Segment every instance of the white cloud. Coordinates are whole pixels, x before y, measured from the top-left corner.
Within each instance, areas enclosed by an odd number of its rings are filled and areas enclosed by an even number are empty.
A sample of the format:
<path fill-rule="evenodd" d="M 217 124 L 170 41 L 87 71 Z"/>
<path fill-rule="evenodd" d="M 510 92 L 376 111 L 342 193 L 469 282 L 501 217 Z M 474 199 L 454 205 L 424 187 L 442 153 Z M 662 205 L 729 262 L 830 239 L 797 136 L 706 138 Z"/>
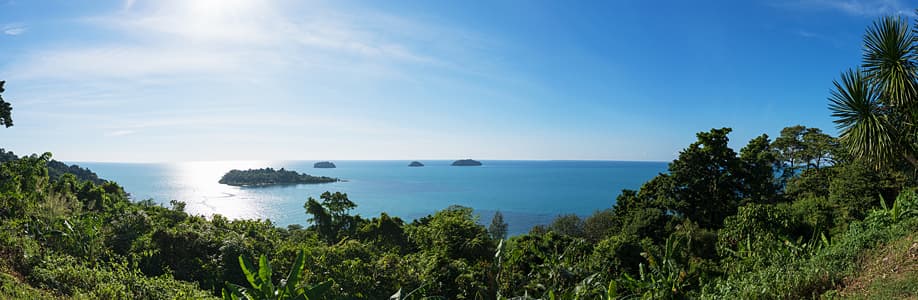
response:
<path fill-rule="evenodd" d="M 2 27 L 2 30 L 3 34 L 8 35 L 16 36 L 24 33 L 28 30 L 27 29 L 24 25 L 18 24 L 7 24 Z"/>
<path fill-rule="evenodd" d="M 288 68 L 316 67 L 323 69 L 346 69 L 356 65 L 389 66 L 387 70 L 398 70 L 398 64 L 429 64 L 447 66 L 442 61 L 413 47 L 411 39 L 433 38 L 441 34 L 429 31 L 431 27 L 406 21 L 392 23 L 392 17 L 371 15 L 346 15 L 324 7 L 301 7 L 282 2 L 246 0 L 168 0 L 155 2 L 125 1 L 123 10 L 108 15 L 86 18 L 84 24 L 99 30 L 117 33 L 116 38 L 100 44 L 83 44 L 54 48 L 33 53 L 11 67 L 8 73 L 21 78 L 83 79 L 96 77 L 129 79 L 148 76 L 176 76 L 208 74 L 219 76 L 242 69 L 259 73 L 269 73 Z"/>
<path fill-rule="evenodd" d="M 11 73 L 20 78 L 47 78 L 72 79 L 90 77 L 103 77 L 118 78 L 150 76 L 170 76 L 168 75 L 220 72 L 228 72 L 238 67 L 239 59 L 231 53 L 210 52 L 199 49 L 189 49 L 161 48 L 113 45 L 63 51 L 49 51 L 35 53 L 26 65 Z"/>

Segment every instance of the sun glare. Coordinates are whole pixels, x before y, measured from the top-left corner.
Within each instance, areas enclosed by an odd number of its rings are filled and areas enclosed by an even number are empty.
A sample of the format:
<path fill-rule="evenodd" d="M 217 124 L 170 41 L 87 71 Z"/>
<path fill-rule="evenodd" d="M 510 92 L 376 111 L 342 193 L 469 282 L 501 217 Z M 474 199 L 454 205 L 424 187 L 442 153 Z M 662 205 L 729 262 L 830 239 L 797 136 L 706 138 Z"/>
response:
<path fill-rule="evenodd" d="M 262 219 L 266 218 L 265 206 L 257 202 L 265 200 L 253 195 L 251 191 L 241 188 L 218 183 L 219 179 L 228 171 L 234 169 L 240 169 L 261 168 L 267 166 L 269 162 L 259 161 L 211 161 L 207 162 L 189 162 L 172 164 L 175 181 L 170 183 L 181 191 L 178 199 L 183 199 L 191 202 L 186 202 L 186 210 L 190 213 L 198 215 L 206 215 L 219 214 L 232 219 L 245 218 L 253 219 L 258 218 Z"/>

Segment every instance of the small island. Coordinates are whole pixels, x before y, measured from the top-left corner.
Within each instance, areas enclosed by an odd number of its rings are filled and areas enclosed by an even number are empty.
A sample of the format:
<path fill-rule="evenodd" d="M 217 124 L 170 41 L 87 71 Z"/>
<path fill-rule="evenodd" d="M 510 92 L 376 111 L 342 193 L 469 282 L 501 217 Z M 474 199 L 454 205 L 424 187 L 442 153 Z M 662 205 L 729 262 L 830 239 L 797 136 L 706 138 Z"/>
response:
<path fill-rule="evenodd" d="M 314 168 L 336 168 L 336 166 L 334 163 L 327 161 L 323 161 L 321 162 L 317 162 L 314 164 Z"/>
<path fill-rule="evenodd" d="M 418 161 L 412 161 L 409 165 L 409 167 L 423 167 L 424 165 L 424 164 Z"/>
<path fill-rule="evenodd" d="M 313 176 L 283 169 L 276 170 L 272 168 L 261 168 L 263 169 L 232 170 L 225 174 L 219 181 L 219 183 L 234 186 L 259 186 L 280 185 L 303 184 L 312 184 L 338 182 L 341 179 L 322 176 Z"/>
<path fill-rule="evenodd" d="M 478 161 L 470 159 L 461 159 L 463 160 L 458 160 L 453 162 L 451 165 L 454 166 L 480 166 L 483 164 L 479 161 Z"/>

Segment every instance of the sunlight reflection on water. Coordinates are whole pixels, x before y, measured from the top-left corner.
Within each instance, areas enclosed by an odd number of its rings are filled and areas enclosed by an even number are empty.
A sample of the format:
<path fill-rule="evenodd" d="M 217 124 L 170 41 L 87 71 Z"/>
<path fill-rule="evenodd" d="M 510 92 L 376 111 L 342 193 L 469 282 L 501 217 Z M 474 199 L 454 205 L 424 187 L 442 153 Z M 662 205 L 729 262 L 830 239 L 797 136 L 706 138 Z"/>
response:
<path fill-rule="evenodd" d="M 186 210 L 193 214 L 211 215 L 218 214 L 231 218 L 263 219 L 271 215 L 270 206 L 264 203 L 280 200 L 270 195 L 263 195 L 255 194 L 252 190 L 218 183 L 219 179 L 229 170 L 238 169 L 261 168 L 271 164 L 264 161 L 217 161 L 215 162 L 193 162 L 169 164 L 168 172 L 172 174 L 169 188 L 177 192 L 176 198 L 186 201 Z"/>

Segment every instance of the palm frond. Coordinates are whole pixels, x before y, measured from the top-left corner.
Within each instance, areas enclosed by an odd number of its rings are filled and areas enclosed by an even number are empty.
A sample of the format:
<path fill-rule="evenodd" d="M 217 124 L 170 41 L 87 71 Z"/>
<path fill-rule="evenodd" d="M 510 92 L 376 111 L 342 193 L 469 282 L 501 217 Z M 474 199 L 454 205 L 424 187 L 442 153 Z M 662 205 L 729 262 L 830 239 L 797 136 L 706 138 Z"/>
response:
<path fill-rule="evenodd" d="M 896 127 L 889 122 L 886 112 L 886 108 L 880 100 L 880 92 L 877 87 L 870 83 L 865 72 L 858 70 L 849 70 L 841 74 L 841 82 L 837 81 L 833 82 L 835 89 L 831 92 L 829 108 L 841 133 L 840 141 L 849 151 L 855 157 L 866 160 L 875 166 L 879 166 L 888 162 L 896 156 L 898 152 Z"/>
<path fill-rule="evenodd" d="M 906 19 L 898 17 L 888 16 L 874 22 L 868 29 L 864 37 L 863 69 L 868 78 L 878 85 L 882 96 L 880 100 L 890 106 L 913 106 L 918 98 L 918 86 L 916 82 L 918 71 L 918 48 L 915 43 L 915 36 L 911 30 Z"/>

